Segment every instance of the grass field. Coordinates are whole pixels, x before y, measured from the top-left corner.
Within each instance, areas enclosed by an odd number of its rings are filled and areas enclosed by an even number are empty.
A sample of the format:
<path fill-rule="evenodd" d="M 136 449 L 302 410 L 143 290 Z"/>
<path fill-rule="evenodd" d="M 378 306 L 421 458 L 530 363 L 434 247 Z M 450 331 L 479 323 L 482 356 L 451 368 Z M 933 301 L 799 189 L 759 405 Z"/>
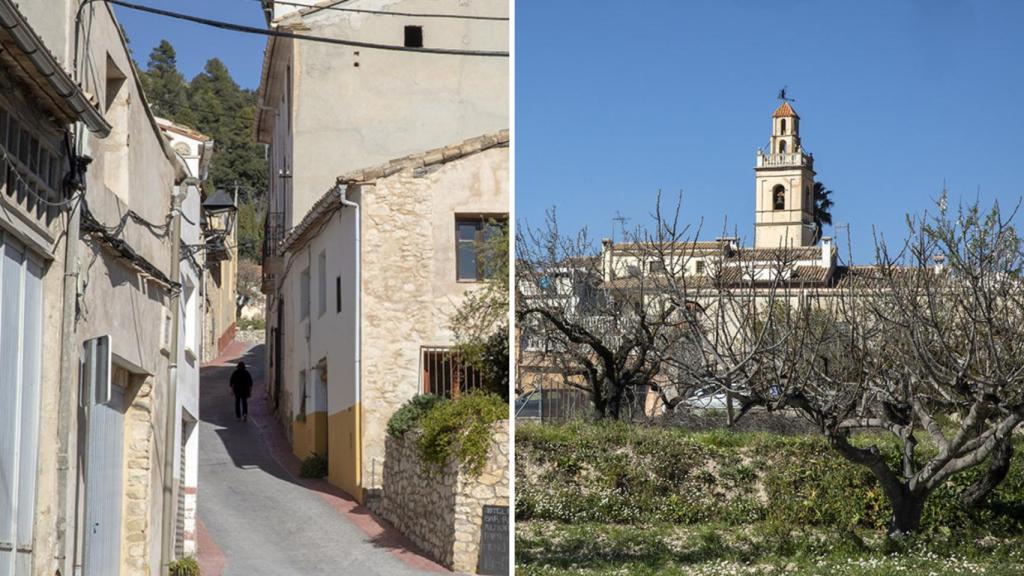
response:
<path fill-rule="evenodd" d="M 526 425 L 517 427 L 516 484 L 516 573 L 530 575 L 580 574 L 593 575 L 629 574 L 708 575 L 716 574 L 881 575 L 1024 574 L 1024 477 L 1021 457 L 1016 458 L 1010 475 L 984 509 L 968 512 L 960 506 L 957 493 L 973 479 L 963 476 L 936 493 L 927 507 L 922 534 L 896 541 L 885 536 L 888 507 L 873 478 L 865 470 L 842 461 L 817 437 L 786 437 L 767 434 L 693 433 L 677 429 L 575 423 L 564 425 Z M 895 450 L 877 437 L 858 438 L 859 443 L 877 442 L 884 450 Z"/>

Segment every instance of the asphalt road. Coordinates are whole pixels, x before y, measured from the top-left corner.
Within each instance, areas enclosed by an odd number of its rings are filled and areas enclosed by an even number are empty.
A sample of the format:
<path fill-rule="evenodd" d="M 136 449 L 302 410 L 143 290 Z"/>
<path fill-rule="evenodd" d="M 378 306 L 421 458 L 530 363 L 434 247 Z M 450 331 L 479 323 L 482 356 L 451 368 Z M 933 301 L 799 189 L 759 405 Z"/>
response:
<path fill-rule="evenodd" d="M 201 376 L 198 517 L 225 558 L 223 576 L 340 575 L 399 575 L 428 574 L 411 568 L 387 549 L 374 542 L 361 530 L 312 491 L 298 484 L 274 459 L 264 441 L 257 422 L 236 422 L 228 382 L 233 366 L 204 368 Z M 257 383 L 253 396 L 263 394 L 263 346 L 255 346 L 241 358 L 250 368 Z"/>

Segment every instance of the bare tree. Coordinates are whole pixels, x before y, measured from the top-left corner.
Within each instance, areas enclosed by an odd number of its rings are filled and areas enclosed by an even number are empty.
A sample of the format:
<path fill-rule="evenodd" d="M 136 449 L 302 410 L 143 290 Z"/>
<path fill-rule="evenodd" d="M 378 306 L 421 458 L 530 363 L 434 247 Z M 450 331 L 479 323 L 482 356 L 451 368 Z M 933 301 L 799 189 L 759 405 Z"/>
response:
<path fill-rule="evenodd" d="M 658 284 L 660 275 L 650 267 L 646 241 L 628 242 L 636 251 L 635 258 L 620 271 L 606 270 L 606 262 L 585 231 L 567 237 L 559 231 L 555 213 L 550 211 L 543 229 L 533 229 L 523 225 L 517 227 L 516 316 L 524 345 L 534 352 L 532 361 L 556 368 L 565 386 L 587 391 L 597 417 L 622 418 L 627 405 L 641 401 L 661 370 L 668 351 L 676 344 L 678 317 L 675 303 L 663 298 Z"/>
<path fill-rule="evenodd" d="M 974 506 L 1005 477 L 1012 450 L 1010 436 L 1024 418 L 1024 285 L 1021 274 L 1024 258 L 1016 232 L 997 207 L 983 214 L 975 204 L 951 215 L 941 208 L 937 215 L 908 219 L 909 237 L 895 252 L 878 240 L 876 266 L 849 269 L 837 287 L 804 297 L 796 304 L 771 309 L 761 315 L 767 337 L 756 352 L 758 372 L 743 391 L 748 403 L 773 409 L 794 408 L 811 418 L 843 458 L 868 468 L 878 480 L 893 509 L 892 532 L 917 532 L 927 497 L 952 476 L 989 462 L 983 477 L 963 494 L 965 502 Z M 900 446 L 901 460 L 892 466 L 871 435 L 856 441 L 852 434 L 861 431 L 888 433 Z M 930 444 L 928 451 L 918 449 L 922 441 Z"/>

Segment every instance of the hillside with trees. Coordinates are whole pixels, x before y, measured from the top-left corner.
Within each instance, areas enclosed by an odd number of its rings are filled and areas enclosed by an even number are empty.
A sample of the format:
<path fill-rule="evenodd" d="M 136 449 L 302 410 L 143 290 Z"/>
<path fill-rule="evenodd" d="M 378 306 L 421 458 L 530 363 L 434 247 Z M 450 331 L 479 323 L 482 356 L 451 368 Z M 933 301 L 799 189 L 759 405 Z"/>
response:
<path fill-rule="evenodd" d="M 267 175 L 263 146 L 253 141 L 252 132 L 256 102 L 256 92 L 238 86 L 223 62 L 216 58 L 208 60 L 203 71 L 189 81 L 177 68 L 176 52 L 170 42 L 163 40 L 150 52 L 145 69 L 141 71 L 143 87 L 154 114 L 191 127 L 211 137 L 215 142 L 209 177 L 214 188 L 238 192 L 238 245 L 240 257 L 259 262 L 263 232 L 264 202 Z"/>

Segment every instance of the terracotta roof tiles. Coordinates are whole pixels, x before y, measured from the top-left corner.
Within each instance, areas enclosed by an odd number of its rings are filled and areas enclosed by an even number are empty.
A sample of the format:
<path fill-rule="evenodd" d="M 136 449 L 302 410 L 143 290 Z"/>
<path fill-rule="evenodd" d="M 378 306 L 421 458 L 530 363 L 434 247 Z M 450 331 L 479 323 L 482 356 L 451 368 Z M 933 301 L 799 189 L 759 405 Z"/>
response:
<path fill-rule="evenodd" d="M 799 117 L 795 111 L 788 102 L 784 101 L 773 113 L 773 118 L 784 117 Z"/>

